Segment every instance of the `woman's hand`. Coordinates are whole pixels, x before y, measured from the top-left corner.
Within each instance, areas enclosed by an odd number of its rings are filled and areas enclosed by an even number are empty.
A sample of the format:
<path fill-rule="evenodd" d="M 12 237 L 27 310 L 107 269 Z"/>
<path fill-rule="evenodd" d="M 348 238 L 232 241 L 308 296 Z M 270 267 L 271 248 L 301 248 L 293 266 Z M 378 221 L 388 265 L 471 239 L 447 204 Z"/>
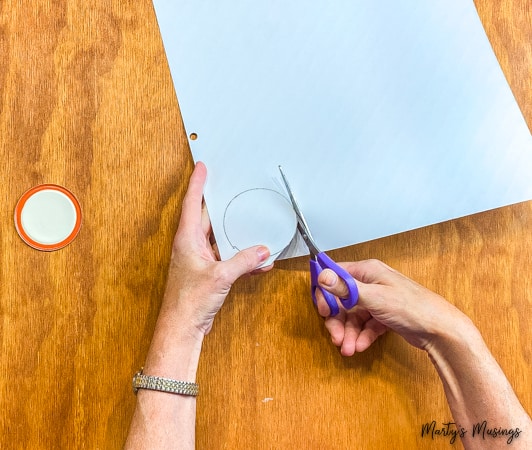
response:
<path fill-rule="evenodd" d="M 349 356 L 366 349 L 381 335 L 388 329 L 395 331 L 415 347 L 426 350 L 441 336 L 446 334 L 460 323 L 474 328 L 469 318 L 440 296 L 418 284 L 380 261 L 374 260 L 344 263 L 341 265 L 355 278 L 359 291 L 359 300 L 356 306 L 347 312 L 343 307 L 337 316 L 329 317 L 330 311 L 318 289 L 318 312 L 325 318 L 325 324 L 335 345 L 341 347 L 342 355 Z M 320 286 L 338 297 L 343 297 L 348 293 L 345 285 L 331 270 L 325 269 L 318 278 Z"/>
<path fill-rule="evenodd" d="M 214 317 L 221 307 L 233 283 L 242 275 L 256 271 L 268 271 L 273 266 L 257 269 L 269 256 L 269 249 L 263 246 L 255 246 L 239 252 L 232 258 L 226 261 L 218 261 L 216 246 L 211 244 L 211 226 L 207 211 L 203 202 L 203 189 L 207 174 L 205 164 L 198 162 L 191 176 L 188 189 L 183 201 L 182 210 L 179 226 L 174 240 L 163 309 L 176 308 L 182 324 L 192 326 L 191 330 L 206 334 L 210 331 Z"/>

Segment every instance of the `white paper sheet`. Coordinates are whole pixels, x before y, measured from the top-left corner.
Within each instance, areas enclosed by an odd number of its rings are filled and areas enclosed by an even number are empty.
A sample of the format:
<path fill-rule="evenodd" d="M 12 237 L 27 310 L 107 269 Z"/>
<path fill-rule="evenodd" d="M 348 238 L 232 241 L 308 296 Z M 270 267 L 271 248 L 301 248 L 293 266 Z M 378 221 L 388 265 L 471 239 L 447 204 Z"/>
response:
<path fill-rule="evenodd" d="M 324 250 L 342 247 L 532 198 L 532 138 L 487 39 L 472 0 L 335 0 L 331 1 L 275 0 L 154 0 L 154 4 L 187 133 L 197 133 L 198 139 L 190 142 L 194 159 L 206 162 L 209 173 L 205 196 L 222 259 L 226 259 L 236 252 L 224 232 L 224 213 L 233 198 L 250 189 L 262 188 L 282 191 L 277 165 L 282 165 L 319 246 Z M 261 241 L 261 236 L 249 236 L 245 242 Z M 291 249 L 286 256 L 294 256 L 301 251 Z"/>

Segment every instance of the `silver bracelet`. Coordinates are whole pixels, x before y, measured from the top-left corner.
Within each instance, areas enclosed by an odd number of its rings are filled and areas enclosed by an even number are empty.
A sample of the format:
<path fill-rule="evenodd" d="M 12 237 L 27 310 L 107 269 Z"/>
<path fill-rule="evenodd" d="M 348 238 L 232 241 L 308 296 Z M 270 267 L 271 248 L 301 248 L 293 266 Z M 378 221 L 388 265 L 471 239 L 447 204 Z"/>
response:
<path fill-rule="evenodd" d="M 197 396 L 199 392 L 199 387 L 197 383 L 181 381 L 171 379 L 154 376 L 146 375 L 143 374 L 143 369 L 142 369 L 134 375 L 132 384 L 134 393 L 137 394 L 139 389 L 145 389 L 170 393 L 189 396 Z"/>

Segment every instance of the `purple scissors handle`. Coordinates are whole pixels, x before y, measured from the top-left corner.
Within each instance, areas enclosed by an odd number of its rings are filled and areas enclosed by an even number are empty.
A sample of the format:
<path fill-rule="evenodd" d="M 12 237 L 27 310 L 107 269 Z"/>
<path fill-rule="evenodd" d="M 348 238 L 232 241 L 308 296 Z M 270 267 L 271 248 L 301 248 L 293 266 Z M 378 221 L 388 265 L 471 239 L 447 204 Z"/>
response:
<path fill-rule="evenodd" d="M 358 289 L 354 278 L 344 269 L 336 263 L 327 255 L 322 251 L 310 259 L 311 285 L 311 293 L 314 304 L 317 305 L 316 289 L 320 289 L 330 309 L 330 316 L 336 316 L 339 312 L 339 307 L 335 296 L 319 286 L 318 281 L 319 274 L 326 268 L 333 270 L 337 275 L 346 285 L 348 289 L 348 295 L 344 298 L 339 299 L 345 309 L 350 309 L 355 306 L 358 300 Z"/>

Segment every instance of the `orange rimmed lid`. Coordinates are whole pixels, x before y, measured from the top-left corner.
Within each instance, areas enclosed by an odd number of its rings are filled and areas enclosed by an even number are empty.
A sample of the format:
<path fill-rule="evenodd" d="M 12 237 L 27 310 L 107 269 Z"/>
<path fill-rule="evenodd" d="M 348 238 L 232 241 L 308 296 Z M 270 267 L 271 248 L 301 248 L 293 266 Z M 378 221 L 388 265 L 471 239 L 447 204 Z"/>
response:
<path fill-rule="evenodd" d="M 61 186 L 53 184 L 42 184 L 34 187 L 25 192 L 17 203 L 15 210 L 15 226 L 18 233 L 25 243 L 36 249 L 43 251 L 54 251 L 62 248 L 71 243 L 77 235 L 81 227 L 81 207 L 76 197 L 68 190 Z"/>

